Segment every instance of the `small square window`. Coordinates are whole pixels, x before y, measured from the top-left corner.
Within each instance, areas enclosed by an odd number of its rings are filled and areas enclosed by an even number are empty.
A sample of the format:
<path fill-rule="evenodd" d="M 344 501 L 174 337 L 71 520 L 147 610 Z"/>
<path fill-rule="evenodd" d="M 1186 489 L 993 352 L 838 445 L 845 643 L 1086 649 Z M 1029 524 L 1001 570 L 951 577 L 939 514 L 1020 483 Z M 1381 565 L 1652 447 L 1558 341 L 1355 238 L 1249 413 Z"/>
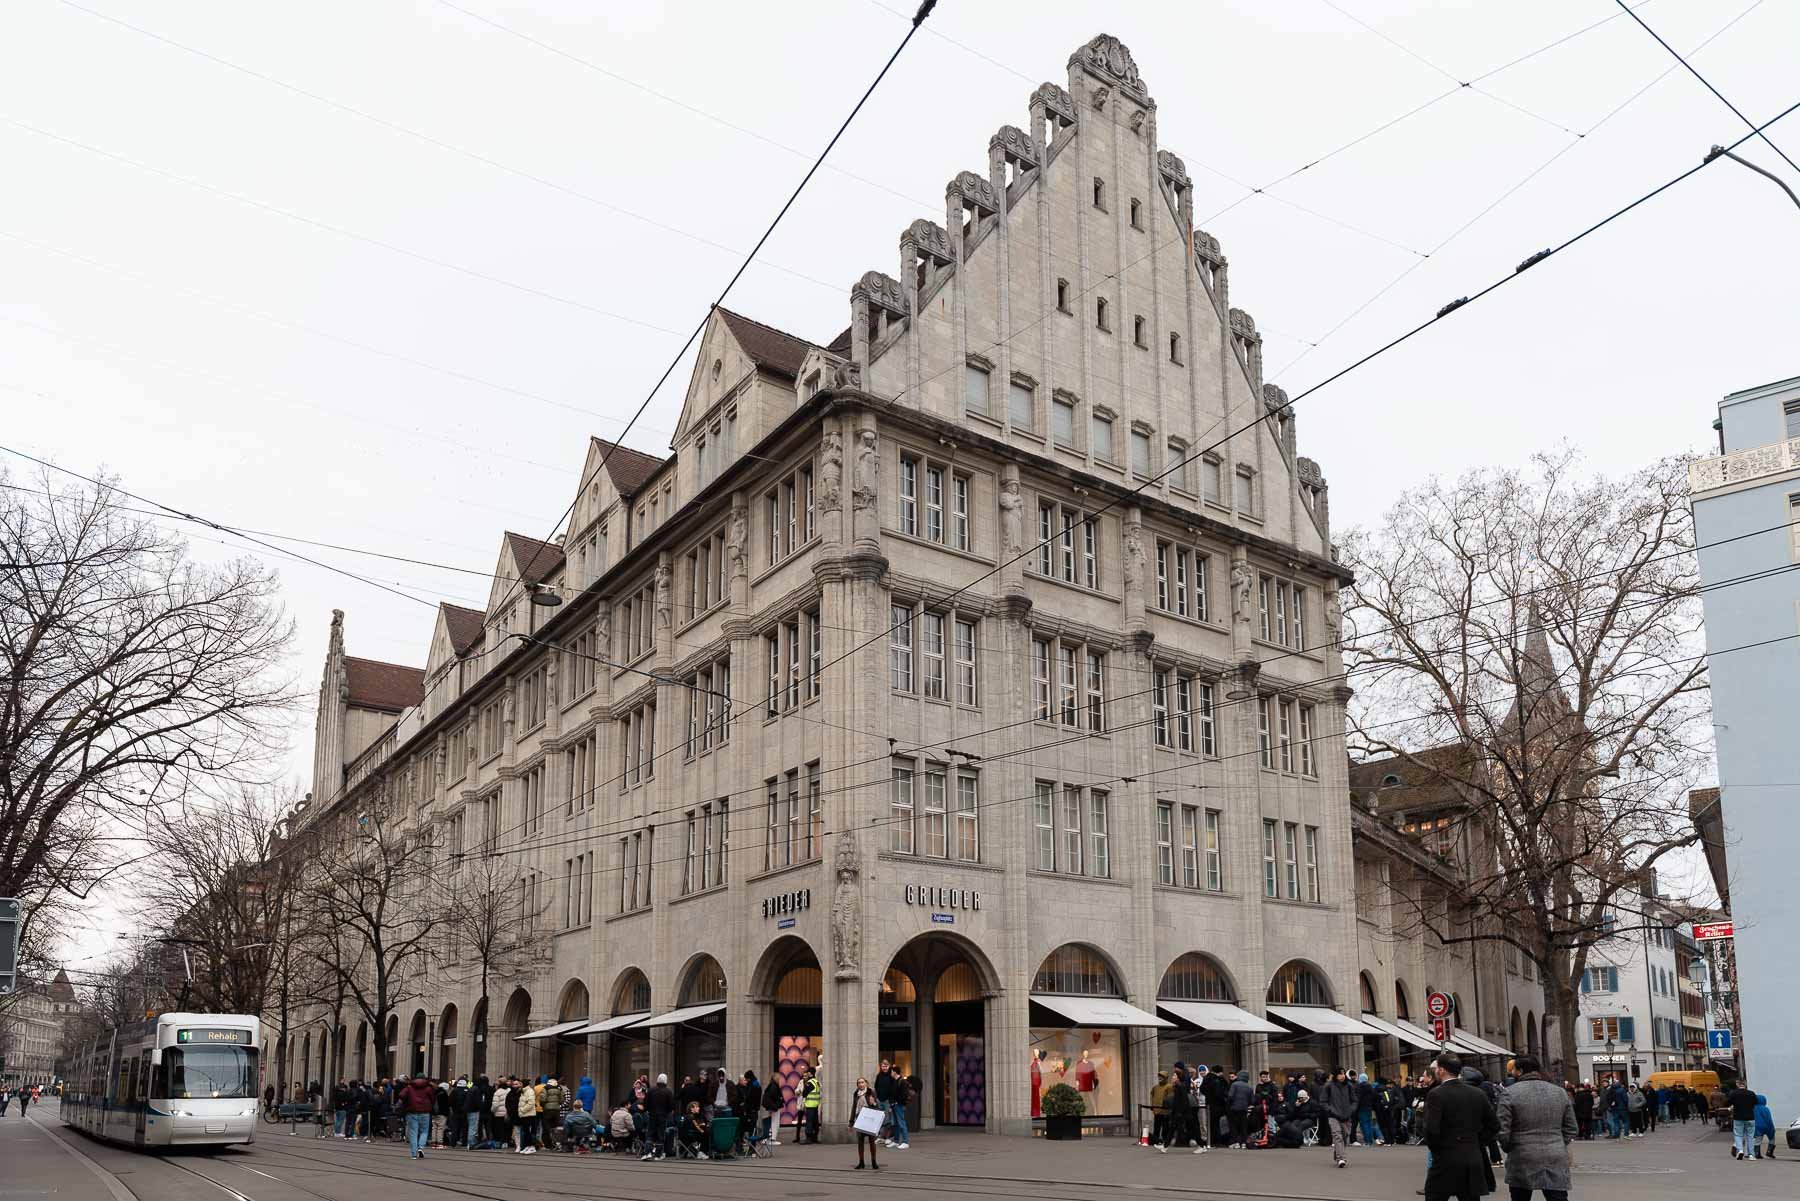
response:
<path fill-rule="evenodd" d="M 1071 313 L 1069 294 L 1070 290 L 1069 280 L 1059 278 L 1056 283 L 1056 305 L 1059 311 L 1066 313 Z"/>
<path fill-rule="evenodd" d="M 1131 432 L 1131 464 L 1134 474 L 1147 479 L 1151 474 L 1151 438 L 1147 432 L 1136 430 Z"/>
<path fill-rule="evenodd" d="M 1179 333 L 1170 333 L 1169 338 L 1169 356 L 1170 362 L 1179 365 L 1183 363 L 1181 348 L 1181 339 Z"/>
<path fill-rule="evenodd" d="M 1096 460 L 1110 463 L 1116 462 L 1113 441 L 1113 421 L 1108 417 L 1096 413 L 1091 422 L 1093 455 Z"/>
<path fill-rule="evenodd" d="M 984 415 L 989 413 L 989 403 L 990 374 L 988 370 L 975 364 L 967 364 L 965 376 L 965 406 L 967 411 Z"/>
<path fill-rule="evenodd" d="M 1109 319 L 1108 302 L 1106 298 L 1102 297 L 1096 299 L 1096 326 L 1103 331 L 1110 332 L 1111 328 Z"/>
<path fill-rule="evenodd" d="M 1129 203 L 1129 218 L 1132 228 L 1142 230 L 1142 208 L 1141 203 L 1137 198 L 1132 198 Z"/>
<path fill-rule="evenodd" d="M 1104 211 L 1106 207 L 1105 200 L 1105 184 L 1103 179 L 1096 177 L 1093 181 L 1093 206 Z"/>
<path fill-rule="evenodd" d="M 1133 317 L 1133 343 L 1140 348 L 1147 348 L 1147 319 L 1140 314 Z"/>
<path fill-rule="evenodd" d="M 1053 401 L 1053 436 L 1058 446 L 1073 448 L 1075 444 L 1075 429 L 1076 409 L 1074 399 L 1064 396 L 1054 396 Z"/>
<path fill-rule="evenodd" d="M 1015 380 L 1009 386 L 1009 412 L 1011 424 L 1014 428 L 1028 431 L 1034 429 L 1035 424 L 1034 419 L 1035 406 L 1033 389 L 1027 384 Z"/>

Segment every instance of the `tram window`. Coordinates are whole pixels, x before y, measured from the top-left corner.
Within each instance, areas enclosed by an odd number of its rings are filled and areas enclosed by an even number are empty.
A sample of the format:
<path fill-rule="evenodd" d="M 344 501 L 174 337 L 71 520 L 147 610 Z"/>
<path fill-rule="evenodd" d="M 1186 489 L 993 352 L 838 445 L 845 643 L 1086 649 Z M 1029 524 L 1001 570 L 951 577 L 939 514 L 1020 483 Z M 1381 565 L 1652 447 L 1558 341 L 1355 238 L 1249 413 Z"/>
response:
<path fill-rule="evenodd" d="M 256 1052 L 254 1048 L 231 1046 L 191 1046 L 165 1049 L 163 1053 L 169 1087 L 167 1095 L 171 1098 L 215 1097 L 220 1098 L 247 1098 L 255 1096 Z"/>
<path fill-rule="evenodd" d="M 147 1100 L 149 1095 L 150 1069 L 150 1054 L 146 1052 L 139 1057 L 138 1066 L 137 1085 L 135 1093 L 135 1099 L 141 1102 Z"/>

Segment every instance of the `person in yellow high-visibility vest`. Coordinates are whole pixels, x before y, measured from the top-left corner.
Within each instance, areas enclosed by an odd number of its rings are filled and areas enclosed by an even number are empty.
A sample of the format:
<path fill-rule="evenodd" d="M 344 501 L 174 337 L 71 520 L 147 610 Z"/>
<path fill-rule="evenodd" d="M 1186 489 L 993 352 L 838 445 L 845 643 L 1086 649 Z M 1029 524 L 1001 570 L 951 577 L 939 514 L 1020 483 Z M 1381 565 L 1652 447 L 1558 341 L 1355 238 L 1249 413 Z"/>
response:
<path fill-rule="evenodd" d="M 822 1099 L 822 1085 L 815 1071 L 809 1067 L 804 1070 L 799 1092 L 801 1100 L 801 1126 L 797 1141 L 803 1143 L 809 1141 L 815 1144 L 819 1142 L 820 1107 Z"/>

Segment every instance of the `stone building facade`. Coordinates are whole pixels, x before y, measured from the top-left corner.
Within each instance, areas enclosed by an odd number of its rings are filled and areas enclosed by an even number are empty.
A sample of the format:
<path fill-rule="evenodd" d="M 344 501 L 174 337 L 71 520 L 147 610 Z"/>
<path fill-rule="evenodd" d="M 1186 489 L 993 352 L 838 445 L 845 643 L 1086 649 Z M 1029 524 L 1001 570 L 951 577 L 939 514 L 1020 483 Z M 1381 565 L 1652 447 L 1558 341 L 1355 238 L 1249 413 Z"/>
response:
<path fill-rule="evenodd" d="M 62 1055 L 65 1024 L 78 1014 L 78 1000 L 66 972 L 59 970 L 50 982 L 21 978 L 17 992 L 0 999 L 0 1083 L 10 1088 L 35 1086 L 47 1088 L 57 1079 L 57 1064 Z"/>
<path fill-rule="evenodd" d="M 995 132 L 985 167 L 949 181 L 943 225 L 921 218 L 900 234 L 897 273 L 867 272 L 851 292 L 849 329 L 820 345 L 719 308 L 708 321 L 669 458 L 590 441 L 566 531 L 556 544 L 506 536 L 485 613 L 444 606 L 424 669 L 365 665 L 358 688 L 345 676 L 341 616 L 321 697 L 319 770 L 300 826 L 349 822 L 375 809 L 434 838 L 453 864 L 515 863 L 528 922 L 515 963 L 483 1002 L 468 954 L 447 943 L 384 1034 L 314 1013 L 284 1049 L 292 1079 L 371 1074 L 373 1040 L 385 1036 L 405 1068 L 590 1074 L 609 1098 L 641 1071 L 755 1070 L 785 1080 L 801 1061 L 821 1062 L 828 1110 L 840 1119 L 855 1079 L 888 1056 L 921 1080 L 921 1120 L 1027 1131 L 1044 1087 L 1074 1084 L 1096 1118 L 1134 1119 L 1159 1067 L 1179 1056 L 1256 1068 L 1360 1062 L 1359 967 L 1336 592 L 1348 577 L 1330 553 L 1327 489 L 1279 389 L 1264 384 L 1256 323 L 1229 303 L 1229 265 L 1216 239 L 1192 227 L 1192 189 L 1181 160 L 1157 144 L 1157 108 L 1129 50 L 1102 35 L 1030 96 L 1024 125 Z M 351 725 L 396 697 L 406 702 L 378 734 Z"/>

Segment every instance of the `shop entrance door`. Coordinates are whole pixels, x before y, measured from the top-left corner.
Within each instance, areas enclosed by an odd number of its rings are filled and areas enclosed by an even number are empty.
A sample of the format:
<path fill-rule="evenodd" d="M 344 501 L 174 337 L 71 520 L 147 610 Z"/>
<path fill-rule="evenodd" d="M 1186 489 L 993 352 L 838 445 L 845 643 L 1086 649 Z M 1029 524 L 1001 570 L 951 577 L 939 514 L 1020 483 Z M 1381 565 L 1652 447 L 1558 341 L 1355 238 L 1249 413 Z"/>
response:
<path fill-rule="evenodd" d="M 936 1114 L 938 1125 L 986 1125 L 986 1047 L 983 1002 L 966 1002 L 934 1003 L 934 1024 L 937 1034 L 937 1097 Z"/>

